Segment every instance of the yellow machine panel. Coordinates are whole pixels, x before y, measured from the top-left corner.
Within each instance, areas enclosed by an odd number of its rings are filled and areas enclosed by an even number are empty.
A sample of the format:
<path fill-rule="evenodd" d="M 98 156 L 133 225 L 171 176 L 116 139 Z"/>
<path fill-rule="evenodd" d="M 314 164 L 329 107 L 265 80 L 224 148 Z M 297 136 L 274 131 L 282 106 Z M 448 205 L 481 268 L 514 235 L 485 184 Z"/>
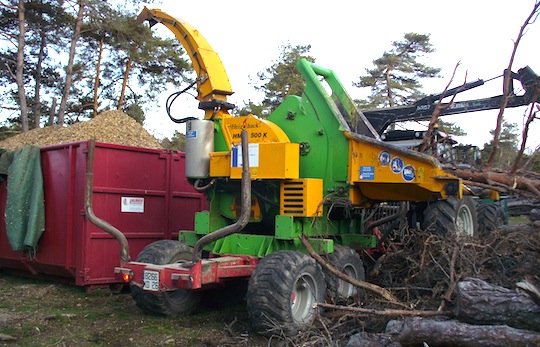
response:
<path fill-rule="evenodd" d="M 280 215 L 304 217 L 313 217 L 322 215 L 323 183 L 323 179 L 305 178 L 307 179 L 290 180 L 282 181 L 280 191 Z"/>
<path fill-rule="evenodd" d="M 231 161 L 231 152 L 211 152 L 210 155 L 210 177 L 230 177 Z"/>
<path fill-rule="evenodd" d="M 456 183 L 457 196 L 461 197 L 461 185 L 459 179 L 445 172 L 437 161 L 431 157 L 418 152 L 406 151 L 394 146 L 348 133 L 349 141 L 349 182 L 354 185 L 358 192 L 354 192 L 352 196 L 358 199 L 365 197 L 376 200 L 394 200 L 427 201 L 447 197 L 446 189 L 448 183 Z"/>
<path fill-rule="evenodd" d="M 288 136 L 284 133 L 282 129 L 277 126 L 273 123 L 249 114 L 248 116 L 238 117 L 233 117 L 223 118 L 222 127 L 225 138 L 230 148 L 235 145 L 238 145 L 240 141 L 240 134 L 243 129 L 248 130 L 248 135 L 249 143 L 278 142 L 290 142 Z"/>
<path fill-rule="evenodd" d="M 249 143 L 249 160 L 250 174 L 252 179 L 297 179 L 299 176 L 299 144 L 293 143 Z M 231 152 L 215 152 L 210 154 L 210 177 L 229 177 L 233 179 L 241 179 L 242 173 L 241 150 L 239 146 L 234 146 Z"/>

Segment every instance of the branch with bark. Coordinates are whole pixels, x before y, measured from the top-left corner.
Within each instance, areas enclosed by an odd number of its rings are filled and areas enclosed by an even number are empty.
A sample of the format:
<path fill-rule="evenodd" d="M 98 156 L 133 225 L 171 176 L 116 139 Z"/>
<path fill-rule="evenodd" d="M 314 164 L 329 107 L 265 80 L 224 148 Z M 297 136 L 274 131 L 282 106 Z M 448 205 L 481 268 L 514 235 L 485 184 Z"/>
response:
<path fill-rule="evenodd" d="M 373 292 L 378 294 L 390 302 L 406 308 L 407 306 L 399 302 L 397 298 L 391 293 L 387 290 L 376 285 L 363 281 L 358 280 L 347 275 L 338 270 L 318 254 L 315 251 L 309 242 L 308 238 L 304 235 L 300 235 L 299 238 L 305 247 L 307 251 L 322 267 L 338 277 L 343 280 L 357 287 L 365 289 Z"/>
<path fill-rule="evenodd" d="M 506 192 L 511 192 L 518 193 L 522 195 L 527 195 L 527 193 L 531 193 L 536 197 L 540 199 L 540 180 L 532 179 L 518 175 L 512 175 L 502 172 L 473 170 L 469 169 L 445 168 L 445 171 L 449 172 L 462 179 L 471 182 L 475 182 L 487 185 L 486 188 L 494 188 L 499 191 Z"/>
<path fill-rule="evenodd" d="M 457 70 L 461 62 L 458 62 L 454 68 L 453 74 L 450 79 L 443 92 L 440 96 L 434 111 L 432 115 L 429 123 L 428 128 L 420 145 L 419 152 L 425 152 L 430 147 L 435 126 L 437 124 L 439 116 L 441 113 L 452 106 L 456 96 L 461 90 L 459 88 L 452 96 L 450 102 L 445 105 L 442 105 L 442 101 L 443 97 L 446 93 L 454 78 Z M 465 86 L 467 73 L 465 76 L 465 80 L 462 86 Z"/>
<path fill-rule="evenodd" d="M 495 158 L 499 143 L 500 136 L 502 128 L 504 111 L 508 102 L 508 98 L 510 97 L 510 88 L 512 65 L 520 42 L 525 33 L 527 27 L 533 23 L 534 23 L 540 12 L 540 1 L 536 1 L 532 11 L 524 22 L 520 29 L 516 40 L 514 44 L 507 70 L 504 72 L 503 93 L 499 110 L 496 127 L 494 133 L 493 146 L 486 164 L 488 168 L 492 166 Z"/>
<path fill-rule="evenodd" d="M 517 171 L 521 162 L 522 157 L 524 152 L 526 148 L 526 141 L 528 137 L 529 128 L 533 120 L 537 118 L 538 111 L 540 110 L 540 106 L 537 104 L 533 104 L 530 108 L 528 117 L 524 125 L 524 128 L 522 132 L 522 139 L 520 149 L 510 171 L 511 174 L 515 174 Z M 537 88 L 534 93 L 533 100 L 537 100 L 540 95 L 540 88 Z M 536 112 L 535 110 L 536 107 Z"/>

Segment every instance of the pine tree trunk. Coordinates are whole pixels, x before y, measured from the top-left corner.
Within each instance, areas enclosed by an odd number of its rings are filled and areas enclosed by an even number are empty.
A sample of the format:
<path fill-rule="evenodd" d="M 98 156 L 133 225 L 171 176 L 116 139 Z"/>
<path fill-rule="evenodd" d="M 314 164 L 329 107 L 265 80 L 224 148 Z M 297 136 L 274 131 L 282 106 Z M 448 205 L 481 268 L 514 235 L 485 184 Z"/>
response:
<path fill-rule="evenodd" d="M 64 125 L 64 119 L 71 87 L 73 75 L 73 69 L 75 57 L 75 52 L 78 39 L 81 29 L 82 24 L 85 5 L 85 0 L 78 0 L 79 6 L 77 19 L 72 39 L 70 49 L 68 64 L 66 68 L 66 78 L 63 93 L 58 112 L 58 125 Z"/>
<path fill-rule="evenodd" d="M 96 69 L 96 75 L 94 85 L 94 90 L 93 111 L 94 118 L 97 114 L 98 106 L 99 106 L 98 99 L 99 91 L 100 79 L 100 75 L 101 63 L 103 51 L 103 47 L 105 36 L 106 35 L 102 35 L 99 46 L 99 51 L 97 64 Z"/>
<path fill-rule="evenodd" d="M 23 0 L 19 0 L 18 5 L 19 34 L 18 37 L 18 52 L 15 76 L 16 81 L 18 90 L 18 95 L 19 103 L 21 114 L 21 120 L 22 132 L 25 132 L 29 130 L 28 117 L 28 112 L 26 96 L 24 85 L 23 73 L 24 65 L 24 56 L 25 34 L 25 9 Z"/>
<path fill-rule="evenodd" d="M 126 68 L 124 73 L 122 87 L 120 96 L 117 108 L 118 110 L 122 110 L 125 100 L 125 92 L 127 85 L 127 83 L 133 60 L 132 55 L 130 55 L 130 56 L 127 63 L 126 64 Z"/>
<path fill-rule="evenodd" d="M 484 281 L 477 278 L 468 278 L 458 283 L 458 289 L 455 314 L 460 321 L 476 324 L 507 325 L 516 328 L 540 331 L 540 307 L 532 299 L 529 295 L 505 288 L 492 285 Z"/>
<path fill-rule="evenodd" d="M 34 99 L 33 114 L 34 112 L 34 128 L 39 128 L 41 119 L 41 107 L 40 96 L 42 76 L 42 65 L 44 57 L 44 53 L 46 45 L 45 35 L 47 34 L 42 30 L 40 40 L 40 47 L 38 55 L 38 60 L 36 66 L 35 78 Z"/>
<path fill-rule="evenodd" d="M 393 339 L 398 341 L 404 346 L 421 346 L 425 343 L 429 346 L 448 346 L 491 347 L 510 346 L 531 347 L 540 345 L 540 333 L 526 330 L 521 330 L 502 325 L 481 326 L 464 323 L 453 320 L 442 321 L 415 317 L 413 318 L 408 318 L 402 321 L 393 320 L 388 323 L 386 328 L 386 332 L 392 335 Z"/>

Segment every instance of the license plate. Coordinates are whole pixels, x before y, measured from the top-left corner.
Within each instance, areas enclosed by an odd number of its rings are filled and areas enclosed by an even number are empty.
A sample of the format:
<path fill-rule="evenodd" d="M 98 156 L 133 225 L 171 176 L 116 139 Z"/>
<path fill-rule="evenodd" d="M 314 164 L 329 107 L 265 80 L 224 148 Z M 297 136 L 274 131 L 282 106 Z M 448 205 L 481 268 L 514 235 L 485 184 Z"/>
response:
<path fill-rule="evenodd" d="M 144 270 L 143 281 L 144 285 L 143 288 L 145 290 L 154 291 L 158 291 L 159 289 L 159 272 L 155 271 L 148 271 Z"/>

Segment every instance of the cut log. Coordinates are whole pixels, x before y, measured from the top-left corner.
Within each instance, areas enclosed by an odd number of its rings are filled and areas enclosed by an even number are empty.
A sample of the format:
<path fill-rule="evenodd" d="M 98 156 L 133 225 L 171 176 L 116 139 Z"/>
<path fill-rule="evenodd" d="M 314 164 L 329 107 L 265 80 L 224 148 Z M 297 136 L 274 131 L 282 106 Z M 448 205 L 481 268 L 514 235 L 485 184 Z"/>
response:
<path fill-rule="evenodd" d="M 512 224 L 499 226 L 497 229 L 501 232 L 504 233 L 514 233 L 518 232 L 529 233 L 540 231 L 540 227 L 534 224 L 535 223 L 530 223 L 528 224 Z"/>
<path fill-rule="evenodd" d="M 347 347 L 402 347 L 401 343 L 392 340 L 391 336 L 387 334 L 380 334 L 372 333 L 362 332 L 351 336 L 347 344 Z"/>
<path fill-rule="evenodd" d="M 393 320 L 388 323 L 386 329 L 386 333 L 391 334 L 394 340 L 398 341 L 404 346 L 422 346 L 424 343 L 430 346 L 452 346 L 485 347 L 514 346 L 535 347 L 540 345 L 540 333 L 527 330 L 521 330 L 502 325 L 482 326 L 476 325 L 472 325 L 454 320 L 448 320 L 444 321 L 415 317 L 413 318 L 407 318 L 403 321 Z"/>
<path fill-rule="evenodd" d="M 456 302 L 455 317 L 460 321 L 477 324 L 507 325 L 516 328 L 540 331 L 540 308 L 529 295 L 524 293 L 497 286 L 494 286 L 478 278 L 467 278 L 458 283 L 458 289 Z"/>

